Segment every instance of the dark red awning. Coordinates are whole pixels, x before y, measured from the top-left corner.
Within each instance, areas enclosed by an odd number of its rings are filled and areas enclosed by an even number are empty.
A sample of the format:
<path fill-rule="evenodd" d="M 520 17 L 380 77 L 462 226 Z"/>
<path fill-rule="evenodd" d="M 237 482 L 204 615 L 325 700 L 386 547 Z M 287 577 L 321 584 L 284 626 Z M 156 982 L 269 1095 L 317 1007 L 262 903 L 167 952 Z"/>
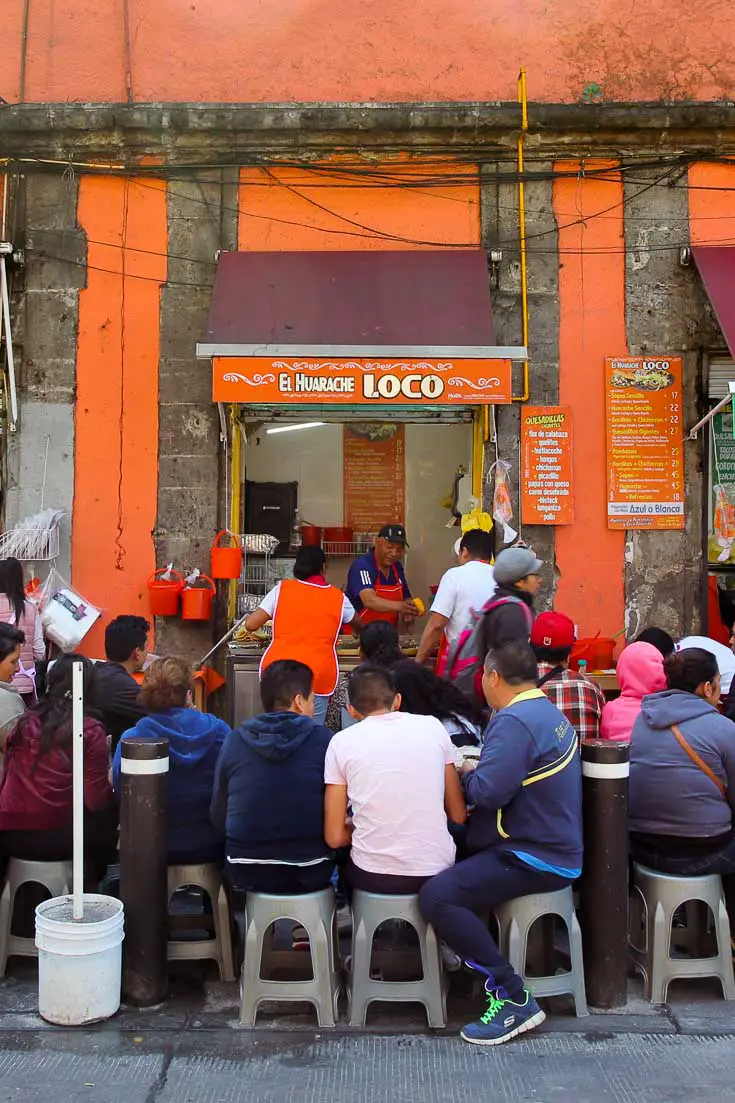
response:
<path fill-rule="evenodd" d="M 731 354 L 735 357 L 735 246 L 692 246 L 692 254 Z"/>

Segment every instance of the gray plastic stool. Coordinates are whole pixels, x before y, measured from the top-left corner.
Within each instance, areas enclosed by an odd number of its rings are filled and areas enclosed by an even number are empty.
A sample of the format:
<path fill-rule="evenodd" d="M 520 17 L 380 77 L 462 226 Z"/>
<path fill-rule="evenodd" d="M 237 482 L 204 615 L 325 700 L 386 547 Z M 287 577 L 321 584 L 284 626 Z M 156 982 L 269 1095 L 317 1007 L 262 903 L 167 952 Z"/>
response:
<path fill-rule="evenodd" d="M 176 891 L 185 886 L 201 887 L 211 898 L 215 939 L 169 940 L 167 944 L 167 960 L 196 960 L 209 959 L 217 962 L 221 980 L 233 982 L 235 978 L 230 907 L 218 865 L 213 864 L 177 865 L 168 867 L 168 890 L 169 902 Z"/>
<path fill-rule="evenodd" d="M 408 1002 L 420 1002 L 426 1008 L 429 1028 L 443 1028 L 446 1024 L 446 986 L 442 971 L 439 943 L 431 926 L 427 924 L 419 910 L 417 895 L 378 895 L 355 889 L 352 900 L 353 925 L 352 948 L 352 965 L 349 987 L 349 1020 L 351 1026 L 365 1026 L 368 1004 L 373 1001 Z M 419 939 L 423 977 L 416 981 L 386 981 L 370 978 L 372 948 L 375 932 L 382 923 L 395 919 L 403 920 L 414 928 Z"/>
<path fill-rule="evenodd" d="M 320 891 L 293 897 L 250 892 L 246 896 L 246 922 L 245 955 L 242 976 L 240 1021 L 241 1025 L 254 1026 L 259 1004 L 264 1001 L 310 1002 L 315 1006 L 319 1027 L 334 1026 L 337 1017 L 340 986 L 336 928 L 336 903 L 332 887 Z M 281 980 L 262 977 L 262 969 L 293 955 L 293 950 L 273 955 L 270 946 L 272 938 L 265 935 L 277 919 L 289 919 L 301 925 L 308 934 L 313 976 L 308 980 Z M 304 957 L 299 951 L 296 957 Z"/>
<path fill-rule="evenodd" d="M 634 890 L 642 904 L 643 946 L 637 946 L 631 937 L 631 955 L 634 965 L 644 976 L 646 996 L 652 1003 L 664 1003 L 671 980 L 683 978 L 719 977 L 725 999 L 735 999 L 735 984 L 730 937 L 730 930 L 721 877 L 717 875 L 679 877 L 665 874 L 635 863 L 634 868 Z M 695 900 L 705 902 L 712 910 L 718 953 L 714 956 L 699 958 L 675 958 L 670 956 L 673 916 L 679 907 Z"/>
<path fill-rule="evenodd" d="M 537 997 L 546 997 L 572 993 L 575 1003 L 576 1015 L 580 1017 L 588 1015 L 584 974 L 581 932 L 574 908 L 573 893 L 571 885 L 559 891 L 519 897 L 500 906 L 495 910 L 500 932 L 500 948 L 515 971 L 522 977 L 527 988 Z M 548 915 L 558 915 L 565 923 L 568 931 L 571 965 L 571 971 L 551 976 L 539 977 L 527 977 L 525 972 L 529 931 L 536 920 Z"/>
<path fill-rule="evenodd" d="M 45 887 L 53 898 L 66 895 L 70 892 L 72 883 L 72 862 L 39 862 L 10 858 L 6 879 L 0 898 L 0 978 L 5 976 L 8 957 L 13 955 L 33 957 L 38 957 L 38 952 L 35 943 L 35 938 L 15 936 L 11 934 L 11 928 L 16 895 L 21 886 L 27 883 L 38 883 Z"/>

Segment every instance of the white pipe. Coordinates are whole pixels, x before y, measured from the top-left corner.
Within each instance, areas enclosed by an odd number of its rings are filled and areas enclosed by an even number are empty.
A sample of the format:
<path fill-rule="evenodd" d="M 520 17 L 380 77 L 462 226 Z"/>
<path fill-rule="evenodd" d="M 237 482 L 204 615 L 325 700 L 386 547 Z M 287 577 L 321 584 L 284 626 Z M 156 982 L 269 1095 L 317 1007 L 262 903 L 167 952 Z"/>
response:
<path fill-rule="evenodd" d="M 705 425 L 709 423 L 716 414 L 727 405 L 732 402 L 735 395 L 735 382 L 729 382 L 730 393 L 723 399 L 701 419 L 691 428 L 688 435 L 688 439 L 693 440 L 697 438 L 698 431 Z"/>
<path fill-rule="evenodd" d="M 8 428 L 10 432 L 16 432 L 18 413 L 13 347 L 10 320 L 10 309 L 5 254 L 0 259 L 0 297 L 2 301 L 2 311 L 5 333 L 6 355 L 7 361 L 10 396 L 10 411 L 11 415 Z"/>
<path fill-rule="evenodd" d="M 72 719 L 73 745 L 73 920 L 82 920 L 83 916 L 84 844 L 84 797 L 83 694 L 83 665 L 75 661 L 73 669 L 72 702 L 73 706 Z"/>

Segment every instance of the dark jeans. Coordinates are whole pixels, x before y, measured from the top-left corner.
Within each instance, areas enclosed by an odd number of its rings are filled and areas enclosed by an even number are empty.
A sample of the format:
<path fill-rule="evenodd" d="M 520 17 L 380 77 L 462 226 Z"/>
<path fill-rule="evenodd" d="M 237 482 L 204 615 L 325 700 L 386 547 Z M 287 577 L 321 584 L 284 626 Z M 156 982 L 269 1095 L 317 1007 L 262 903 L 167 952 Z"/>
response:
<path fill-rule="evenodd" d="M 0 833 L 0 849 L 5 858 L 13 857 L 30 861 L 70 861 L 73 853 L 73 834 L 71 825 L 60 829 L 31 831 L 15 830 Z M 117 834 L 118 818 L 117 807 L 99 812 L 85 812 L 84 825 L 85 876 L 89 881 L 99 883 L 103 878 L 108 865 L 117 861 Z"/>
<path fill-rule="evenodd" d="M 226 862 L 226 874 L 233 888 L 241 892 L 258 892 L 277 895 L 301 895 L 320 891 L 330 886 L 334 865 L 334 861 L 326 860 L 316 865 L 306 866 L 260 864 L 243 864 Z"/>
<path fill-rule="evenodd" d="M 345 875 L 348 891 L 356 889 L 375 894 L 392 895 L 412 895 L 418 893 L 422 886 L 427 882 L 428 878 L 424 876 L 406 876 L 382 874 L 366 871 L 355 865 L 350 857 L 345 868 Z"/>
<path fill-rule="evenodd" d="M 525 895 L 559 890 L 570 882 L 556 875 L 536 870 L 524 864 L 513 855 L 490 849 L 471 856 L 427 881 L 419 893 L 419 906 L 424 917 L 457 954 L 489 976 L 493 986 L 503 987 L 514 1000 L 522 998 L 523 982 L 502 955 L 488 929 L 487 916 L 500 904 Z"/>
<path fill-rule="evenodd" d="M 718 874 L 722 876 L 723 889 L 732 933 L 735 934 L 735 837 L 719 851 L 706 855 L 688 854 L 678 857 L 669 853 L 661 854 L 651 847 L 631 838 L 631 856 L 633 860 L 660 872 L 682 877 L 712 874 Z"/>

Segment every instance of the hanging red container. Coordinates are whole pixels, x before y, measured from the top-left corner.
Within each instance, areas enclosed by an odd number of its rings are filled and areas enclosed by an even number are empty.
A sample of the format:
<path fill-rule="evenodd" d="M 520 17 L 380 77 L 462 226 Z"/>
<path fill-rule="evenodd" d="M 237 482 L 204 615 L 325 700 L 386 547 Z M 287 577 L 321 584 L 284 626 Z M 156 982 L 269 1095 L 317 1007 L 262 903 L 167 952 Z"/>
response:
<path fill-rule="evenodd" d="M 184 586 L 184 580 L 180 573 L 172 569 L 162 568 L 153 573 L 148 580 L 147 586 L 149 593 L 149 599 L 151 614 L 157 616 L 176 616 L 179 611 L 180 596 Z M 167 574 L 172 577 L 167 578 L 159 577 Z"/>
<path fill-rule="evenodd" d="M 181 620 L 207 621 L 211 619 L 213 602 L 216 591 L 215 583 L 207 575 L 200 575 L 196 583 L 204 582 L 208 583 L 208 588 L 198 584 L 193 586 L 186 585 L 181 594 Z"/>
<path fill-rule="evenodd" d="M 237 536 L 228 530 L 223 530 L 218 533 L 211 551 L 211 574 L 213 579 L 239 579 L 242 569 L 243 551 Z M 229 537 L 234 546 L 224 547 L 220 545 L 222 537 Z"/>

